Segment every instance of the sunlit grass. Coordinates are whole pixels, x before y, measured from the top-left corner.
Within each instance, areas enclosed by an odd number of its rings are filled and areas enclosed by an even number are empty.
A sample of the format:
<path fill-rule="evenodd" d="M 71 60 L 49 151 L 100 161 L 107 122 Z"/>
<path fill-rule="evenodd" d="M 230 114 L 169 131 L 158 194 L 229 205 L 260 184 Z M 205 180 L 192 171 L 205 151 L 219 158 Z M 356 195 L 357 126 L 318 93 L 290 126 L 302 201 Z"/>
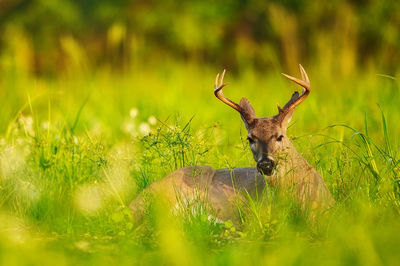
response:
<path fill-rule="evenodd" d="M 8 97 L 1 106 L 3 113 L 0 119 L 0 264 L 58 263 L 71 264 L 75 262 L 98 264 L 162 263 L 183 265 L 208 263 L 213 264 L 258 264 L 261 260 L 266 264 L 361 264 L 396 264 L 399 259 L 397 248 L 399 241 L 399 160 L 398 156 L 400 128 L 396 123 L 398 115 L 399 86 L 395 81 L 368 72 L 340 80 L 320 78 L 316 67 L 309 70 L 312 88 L 309 98 L 296 110 L 289 133 L 297 149 L 322 175 L 337 202 L 331 213 L 317 224 L 309 223 L 291 206 L 276 200 L 270 188 L 260 194 L 260 199 L 248 199 L 248 211 L 241 225 L 215 219 L 203 204 L 185 204 L 179 212 L 171 212 L 154 203 L 147 210 L 143 223 L 135 225 L 127 206 L 140 191 L 173 170 L 185 166 L 204 164 L 217 168 L 251 166 L 255 164 L 245 141 L 246 134 L 239 115 L 215 99 L 212 86 L 215 74 L 222 69 L 167 62 L 154 69 L 144 68 L 120 75 L 100 71 L 90 74 L 69 74 L 54 80 L 47 79 L 4 77 L 1 88 Z M 279 75 L 283 70 L 263 74 L 247 69 L 242 73 L 231 74 L 228 69 L 226 80 L 230 83 L 223 92 L 235 101 L 247 96 L 259 116 L 276 115 L 276 103 L 284 104 L 295 88 Z"/>

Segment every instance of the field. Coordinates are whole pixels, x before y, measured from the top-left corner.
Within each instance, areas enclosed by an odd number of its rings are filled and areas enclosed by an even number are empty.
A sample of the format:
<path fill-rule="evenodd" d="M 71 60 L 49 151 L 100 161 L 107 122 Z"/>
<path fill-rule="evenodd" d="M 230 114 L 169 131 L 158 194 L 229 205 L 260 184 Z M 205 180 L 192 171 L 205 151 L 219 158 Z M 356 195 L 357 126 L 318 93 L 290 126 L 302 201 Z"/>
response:
<path fill-rule="evenodd" d="M 94 32 L 57 21 L 52 25 L 43 22 L 35 29 L 42 29 L 39 45 L 22 25 L 34 16 L 7 18 L 0 9 L 0 22 L 6 25 L 0 47 L 0 265 L 272 265 L 398 265 L 400 261 L 400 141 L 399 110 L 400 90 L 398 58 L 399 36 L 389 22 L 399 5 L 394 2 L 381 8 L 379 1 L 370 1 L 369 10 L 360 10 L 340 0 L 334 8 L 306 2 L 315 16 L 321 16 L 329 9 L 333 17 L 343 19 L 344 23 L 332 23 L 332 31 L 320 29 L 317 19 L 304 20 L 304 27 L 294 27 L 297 7 L 289 8 L 273 4 L 266 6 L 275 36 L 224 38 L 219 29 L 235 20 L 237 32 L 229 27 L 232 36 L 252 25 L 252 20 L 241 19 L 228 13 L 252 11 L 254 6 L 236 6 L 223 13 L 215 25 L 182 14 L 184 35 L 169 39 L 159 34 L 169 22 L 181 25 L 162 10 L 174 9 L 173 4 L 161 6 L 147 17 L 139 17 L 140 5 L 133 17 L 142 23 L 133 30 L 134 35 L 119 22 L 110 24 L 106 36 L 92 39 L 84 34 Z M 205 206 L 188 206 L 177 212 L 163 209 L 156 201 L 146 210 L 144 222 L 135 223 L 128 208 L 130 201 L 153 182 L 183 166 L 210 165 L 216 169 L 255 166 L 246 138 L 247 133 L 239 114 L 214 97 L 213 87 L 216 74 L 226 68 L 225 80 L 230 83 L 224 90 L 225 95 L 235 101 L 247 96 L 259 116 L 271 116 L 277 113 L 277 102 L 282 106 L 299 87 L 284 78 L 280 72 L 299 77 L 298 63 L 306 69 L 311 81 L 311 94 L 297 109 L 287 132 L 297 150 L 322 176 L 337 203 L 323 219 L 312 222 L 289 203 L 278 201 L 274 189 L 267 187 L 261 199 L 251 199 L 249 208 L 240 224 L 215 219 Z M 290 30 L 301 32 L 313 31 L 303 44 L 295 45 L 297 39 L 278 34 Z M 84 25 L 94 22 L 83 22 L 58 0 L 51 8 Z M 200 12 L 205 18 L 216 16 L 218 9 L 202 9 L 199 1 L 189 12 Z M 50 45 L 57 29 L 56 24 L 65 30 L 57 45 Z M 366 39 L 374 49 L 362 47 L 362 35 L 369 33 L 372 37 Z M 94 43 L 107 38 L 104 55 Z M 384 10 L 369 23 L 370 10 Z M 366 26 L 366 33 L 359 29 L 354 21 Z M 77 30 L 76 39 L 64 32 Z M 234 40 L 237 46 L 222 47 Z M 202 33 L 214 29 L 215 36 Z M 149 36 L 139 35 L 149 29 Z M 253 21 L 263 20 L 261 14 Z M 278 22 L 285 17 L 287 24 Z"/>
<path fill-rule="evenodd" d="M 314 68 L 309 70 L 313 93 L 296 111 L 289 133 L 296 147 L 322 175 L 338 203 L 327 219 L 319 225 L 309 224 L 286 207 L 270 203 L 256 206 L 243 225 L 234 227 L 230 222 L 218 223 L 200 211 L 176 217 L 162 210 L 153 209 L 148 222 L 138 227 L 132 223 L 127 205 L 144 187 L 173 170 L 188 165 L 207 164 L 217 168 L 255 166 L 245 139 L 246 133 L 238 114 L 217 100 L 213 94 L 214 73 L 221 70 L 190 65 L 170 64 L 117 76 L 100 73 L 51 80 L 12 78 L 3 80 L 2 130 L 1 149 L 1 264 L 53 264 L 91 263 L 96 264 L 140 262 L 144 264 L 162 263 L 171 264 L 256 264 L 259 260 L 273 264 L 394 264 L 398 263 L 399 201 L 398 195 L 399 162 L 397 158 L 399 128 L 395 123 L 398 112 L 399 87 L 396 80 L 370 73 L 353 80 L 344 80 L 339 83 L 320 78 Z M 262 75 L 247 70 L 238 74 L 228 73 L 226 79 L 230 84 L 224 91 L 234 99 L 247 95 L 259 114 L 271 115 L 276 113 L 276 102 L 283 103 L 297 87 L 288 82 L 276 71 Z"/>

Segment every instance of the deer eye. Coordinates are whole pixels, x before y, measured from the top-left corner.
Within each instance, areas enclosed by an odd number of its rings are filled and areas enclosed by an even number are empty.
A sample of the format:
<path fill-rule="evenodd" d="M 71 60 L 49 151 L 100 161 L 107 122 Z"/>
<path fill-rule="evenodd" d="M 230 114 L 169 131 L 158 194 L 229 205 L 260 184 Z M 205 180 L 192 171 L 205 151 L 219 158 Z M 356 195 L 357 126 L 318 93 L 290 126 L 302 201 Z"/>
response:
<path fill-rule="evenodd" d="M 283 135 L 279 135 L 281 136 L 277 137 L 277 141 L 282 141 L 283 137 Z"/>
<path fill-rule="evenodd" d="M 249 144 L 254 144 L 255 142 L 255 140 L 250 137 L 247 137 L 247 139 L 249 142 Z"/>

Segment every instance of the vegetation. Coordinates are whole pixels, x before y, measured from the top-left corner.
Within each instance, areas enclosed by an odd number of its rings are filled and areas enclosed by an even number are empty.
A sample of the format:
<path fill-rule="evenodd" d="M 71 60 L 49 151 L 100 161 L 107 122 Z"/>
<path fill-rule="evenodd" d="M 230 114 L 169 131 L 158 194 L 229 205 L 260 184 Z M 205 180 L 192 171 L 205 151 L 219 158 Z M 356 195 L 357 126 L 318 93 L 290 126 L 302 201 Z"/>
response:
<path fill-rule="evenodd" d="M 299 264 L 396 265 L 400 259 L 398 248 L 400 241 L 400 175 L 398 105 L 400 99 L 398 10 L 398 1 L 344 2 L 320 3 L 316 1 L 254 1 L 217 3 L 212 1 L 177 2 L 173 1 L 20 1 L 2 1 L 0 12 L 0 74 L 0 265 L 127 264 L 169 264 L 184 265 L 207 264 Z M 128 208 L 129 202 L 151 183 L 177 168 L 189 165 L 207 164 L 215 168 L 229 168 L 255 165 L 246 142 L 246 134 L 239 115 L 214 98 L 213 89 L 215 74 L 227 67 L 226 81 L 231 84 L 223 91 L 233 99 L 248 98 L 261 117 L 276 114 L 276 103 L 284 104 L 297 87 L 280 76 L 281 71 L 298 77 L 297 63 L 306 67 L 311 81 L 311 95 L 297 108 L 288 133 L 297 149 L 323 177 L 337 202 L 326 218 L 312 224 L 289 203 L 276 201 L 274 191 L 269 188 L 263 192 L 263 200 L 250 199 L 250 210 L 240 225 L 215 219 L 203 205 L 187 204 L 177 212 L 162 209 L 156 202 L 149 205 L 143 224 L 134 224 Z"/>

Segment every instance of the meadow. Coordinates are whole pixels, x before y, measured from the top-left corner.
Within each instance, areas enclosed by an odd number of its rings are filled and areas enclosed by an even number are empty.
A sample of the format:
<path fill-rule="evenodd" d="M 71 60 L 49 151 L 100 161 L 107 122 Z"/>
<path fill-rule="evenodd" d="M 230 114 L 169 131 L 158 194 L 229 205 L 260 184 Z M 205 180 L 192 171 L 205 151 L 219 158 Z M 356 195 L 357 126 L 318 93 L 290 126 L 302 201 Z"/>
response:
<path fill-rule="evenodd" d="M 5 1 L 0 7 L 0 203 L 0 265 L 351 265 L 398 265 L 400 260 L 400 141 L 399 110 L 400 90 L 398 1 L 371 0 L 365 5 L 359 1 L 226 1 L 95 1 Z M 209 165 L 216 169 L 256 166 L 246 140 L 247 133 L 239 114 L 215 98 L 213 91 L 215 76 L 226 68 L 225 80 L 230 84 L 223 90 L 226 96 L 235 101 L 246 96 L 259 116 L 277 115 L 277 103 L 283 106 L 298 87 L 282 76 L 280 72 L 299 77 L 298 64 L 302 64 L 311 79 L 311 94 L 296 110 L 287 132 L 297 150 L 320 173 L 336 201 L 335 206 L 319 221 L 312 221 L 290 202 L 280 201 L 274 188 L 267 187 L 257 199 L 249 199 L 247 209 L 240 224 L 216 219 L 205 205 L 186 205 L 177 211 L 166 210 L 156 201 L 149 205 L 141 222 L 134 221 L 128 207 L 130 202 L 148 186 L 174 170 L 186 166 Z"/>
<path fill-rule="evenodd" d="M 89 74 L 70 74 L 55 80 L 6 75 L 2 87 L 1 148 L 1 217 L 0 260 L 2 265 L 41 264 L 150 264 L 159 263 L 184 265 L 209 264 L 301 264 L 395 265 L 399 260 L 399 180 L 398 137 L 400 128 L 395 124 L 398 113 L 399 85 L 396 79 L 371 73 L 338 81 L 320 76 L 317 69 L 308 69 L 312 85 L 311 96 L 297 109 L 289 130 L 289 135 L 299 151 L 322 175 L 337 202 L 329 217 L 317 225 L 309 223 L 289 206 L 272 201 L 257 201 L 241 226 L 209 219 L 208 212 L 189 210 L 177 216 L 154 206 L 149 211 L 147 220 L 141 225 L 133 224 L 127 204 L 146 186 L 173 170 L 188 165 L 207 164 L 216 168 L 229 168 L 255 165 L 245 139 L 246 133 L 238 114 L 217 100 L 213 94 L 214 75 L 221 69 L 172 62 L 147 69 L 134 70 L 122 76 L 103 72 Z M 237 73 L 227 72 L 226 80 L 231 84 L 224 91 L 234 100 L 246 95 L 255 107 L 257 114 L 268 116 L 276 113 L 276 103 L 284 103 L 296 88 L 279 74 L 283 70 L 260 73 L 246 69 Z M 273 199 L 274 190 L 265 192 Z"/>

